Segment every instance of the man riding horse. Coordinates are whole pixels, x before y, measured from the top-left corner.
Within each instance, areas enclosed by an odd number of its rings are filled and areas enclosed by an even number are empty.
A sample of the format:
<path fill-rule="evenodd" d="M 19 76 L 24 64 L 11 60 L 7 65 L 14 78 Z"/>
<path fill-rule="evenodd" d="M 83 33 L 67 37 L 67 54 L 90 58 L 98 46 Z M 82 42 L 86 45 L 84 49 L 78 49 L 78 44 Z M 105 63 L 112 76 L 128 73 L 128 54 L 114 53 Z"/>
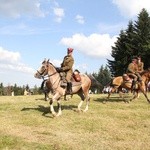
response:
<path fill-rule="evenodd" d="M 61 62 L 61 66 L 60 68 L 56 68 L 57 72 L 59 72 L 61 76 L 62 81 L 61 86 L 63 87 L 67 87 L 67 92 L 68 94 L 72 94 L 72 85 L 71 80 L 73 72 L 73 69 L 72 68 L 74 63 L 74 59 L 72 55 L 73 51 L 73 48 L 67 48 L 67 54 L 64 58 L 62 64 Z"/>
<path fill-rule="evenodd" d="M 142 73 L 144 70 L 144 64 L 141 60 L 141 57 L 139 55 L 137 58 L 138 73 Z"/>
<path fill-rule="evenodd" d="M 142 81 L 141 76 L 139 73 L 138 64 L 137 59 L 135 56 L 132 60 L 132 61 L 128 66 L 127 71 L 127 75 L 132 78 L 133 78 L 131 89 L 131 91 L 135 89 L 136 83 L 137 81 L 141 82 Z"/>

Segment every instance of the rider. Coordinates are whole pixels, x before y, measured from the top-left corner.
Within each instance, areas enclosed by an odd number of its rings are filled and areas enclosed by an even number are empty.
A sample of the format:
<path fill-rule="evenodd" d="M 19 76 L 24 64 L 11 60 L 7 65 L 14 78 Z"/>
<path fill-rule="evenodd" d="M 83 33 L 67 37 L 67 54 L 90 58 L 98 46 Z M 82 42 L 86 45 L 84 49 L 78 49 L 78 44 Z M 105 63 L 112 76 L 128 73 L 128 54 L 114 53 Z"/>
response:
<path fill-rule="evenodd" d="M 140 73 L 144 71 L 143 67 L 144 69 L 144 64 L 141 60 L 141 57 L 139 55 L 137 58 L 138 62 L 137 60 L 138 69 L 138 73 Z"/>
<path fill-rule="evenodd" d="M 64 58 L 62 64 L 61 62 L 61 66 L 60 68 L 56 68 L 57 71 L 60 72 L 62 79 L 63 82 L 62 82 L 61 86 L 65 86 L 66 87 L 67 85 L 67 93 L 72 94 L 72 86 L 71 79 L 73 71 L 73 69 L 74 59 L 72 55 L 73 51 L 73 48 L 67 48 L 67 54 Z"/>
<path fill-rule="evenodd" d="M 132 61 L 128 66 L 127 71 L 128 77 L 129 75 L 132 79 L 133 77 L 132 87 L 131 85 L 131 90 L 133 90 L 135 88 L 136 82 L 138 78 L 137 74 L 136 74 L 138 70 L 137 63 L 137 59 L 135 56 L 132 60 Z"/>

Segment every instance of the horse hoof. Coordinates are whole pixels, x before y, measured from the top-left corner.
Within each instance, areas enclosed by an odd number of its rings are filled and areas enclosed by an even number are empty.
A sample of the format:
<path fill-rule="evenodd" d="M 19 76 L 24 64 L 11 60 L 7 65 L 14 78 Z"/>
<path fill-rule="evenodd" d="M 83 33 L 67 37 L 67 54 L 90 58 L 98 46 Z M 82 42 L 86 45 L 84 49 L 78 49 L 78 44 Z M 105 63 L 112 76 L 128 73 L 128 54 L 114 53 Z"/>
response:
<path fill-rule="evenodd" d="M 104 104 L 106 104 L 106 101 L 101 102 Z"/>
<path fill-rule="evenodd" d="M 52 113 L 52 116 L 55 117 L 58 115 L 56 113 Z"/>
<path fill-rule="evenodd" d="M 56 114 L 56 117 L 58 117 L 62 115 L 62 112 L 60 112 Z"/>
<path fill-rule="evenodd" d="M 73 110 L 78 113 L 79 113 L 83 110 L 79 109 L 81 110 L 78 109 Z"/>

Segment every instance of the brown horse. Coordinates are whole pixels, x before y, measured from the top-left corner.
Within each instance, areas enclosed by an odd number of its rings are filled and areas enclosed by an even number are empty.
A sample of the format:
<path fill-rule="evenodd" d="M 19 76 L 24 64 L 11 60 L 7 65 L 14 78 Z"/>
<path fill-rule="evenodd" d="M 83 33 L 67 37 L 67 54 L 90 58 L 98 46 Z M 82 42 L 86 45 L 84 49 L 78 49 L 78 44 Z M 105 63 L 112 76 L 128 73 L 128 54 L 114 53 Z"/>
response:
<path fill-rule="evenodd" d="M 107 99 L 108 101 L 111 94 L 112 93 L 116 91 L 116 90 L 121 91 L 122 88 L 124 88 L 130 91 L 131 89 L 132 84 L 132 80 L 130 79 L 131 80 L 126 80 L 122 77 L 124 76 L 117 76 L 119 77 L 115 77 L 112 81 L 110 87 L 110 88 Z M 150 80 L 150 70 L 145 70 L 145 71 L 141 73 L 142 81 L 137 83 L 136 88 L 134 92 L 133 98 L 130 100 L 132 100 L 138 97 L 138 94 L 140 90 L 144 95 L 148 102 L 150 103 L 150 98 L 149 100 L 146 92 L 146 87 L 148 83 Z"/>
<path fill-rule="evenodd" d="M 52 93 L 54 93 L 51 100 L 50 101 L 50 110 L 53 116 L 58 116 L 62 114 L 61 105 L 61 97 L 65 95 L 66 95 L 66 89 L 60 86 L 61 80 L 60 75 L 56 70 L 55 66 L 51 63 L 48 61 L 44 60 L 40 69 L 35 73 L 34 77 L 37 78 L 42 79 L 40 78 L 45 77 L 47 76 L 49 81 L 51 85 L 51 89 L 55 92 Z M 81 82 L 72 82 L 72 90 L 73 94 L 77 94 L 81 97 L 81 101 L 78 105 L 78 111 L 81 111 L 81 107 L 83 103 L 84 100 L 86 100 L 86 106 L 84 110 L 85 113 L 88 109 L 90 97 L 89 96 L 89 90 L 91 85 L 91 81 L 89 77 L 87 75 L 83 74 L 82 76 L 81 74 Z M 58 112 L 56 115 L 55 109 L 54 111 L 53 102 L 56 101 L 57 101 L 58 107 Z"/>

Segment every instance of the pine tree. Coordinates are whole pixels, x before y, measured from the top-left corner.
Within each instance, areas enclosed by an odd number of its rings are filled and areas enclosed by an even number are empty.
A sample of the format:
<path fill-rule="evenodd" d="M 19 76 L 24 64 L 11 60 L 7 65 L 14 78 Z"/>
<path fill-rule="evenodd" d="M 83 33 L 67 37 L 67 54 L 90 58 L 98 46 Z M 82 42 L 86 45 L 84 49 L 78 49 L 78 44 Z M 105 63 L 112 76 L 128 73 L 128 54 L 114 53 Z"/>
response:
<path fill-rule="evenodd" d="M 126 69 L 126 65 L 128 60 L 127 53 L 127 48 L 126 44 L 127 40 L 126 32 L 122 30 L 121 31 L 116 43 L 114 44 L 116 45 L 112 47 L 112 51 L 111 56 L 115 59 L 113 60 L 108 60 L 108 65 L 112 74 L 115 76 L 118 76 L 123 74 L 124 72 L 125 74 Z"/>
<path fill-rule="evenodd" d="M 0 96 L 4 95 L 4 88 L 3 83 L 0 83 Z"/>
<path fill-rule="evenodd" d="M 107 66 L 104 67 L 103 64 L 100 68 L 97 76 L 97 80 L 101 83 L 103 87 L 108 84 L 108 83 L 111 79 L 111 74 Z"/>

